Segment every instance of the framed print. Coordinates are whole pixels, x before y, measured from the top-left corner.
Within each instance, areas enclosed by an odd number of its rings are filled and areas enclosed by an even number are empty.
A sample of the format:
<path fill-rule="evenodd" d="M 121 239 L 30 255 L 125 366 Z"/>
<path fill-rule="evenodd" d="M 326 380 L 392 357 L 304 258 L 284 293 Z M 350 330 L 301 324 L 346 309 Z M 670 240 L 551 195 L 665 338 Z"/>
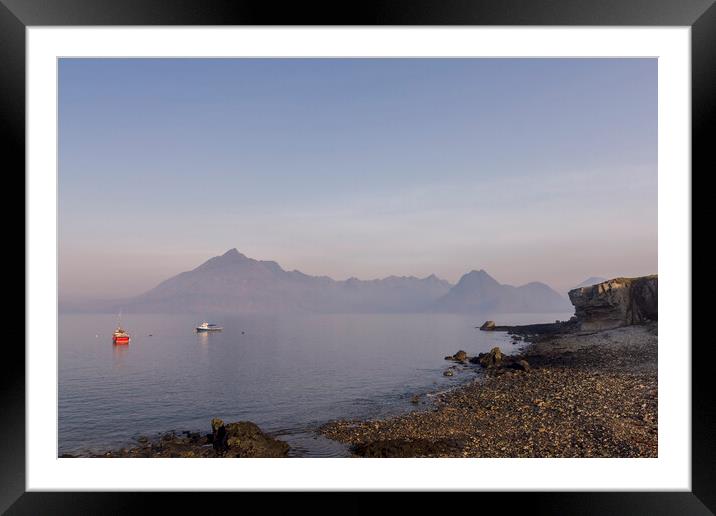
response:
<path fill-rule="evenodd" d="M 715 9 L 710 1 L 626 3 L 610 9 L 580 2 L 369 3 L 349 15 L 315 7 L 272 11 L 252 2 L 133 7 L 115 2 L 2 2 L 0 12 L 3 77 L 2 103 L 8 153 L 26 173 L 26 340 L 11 363 L 26 365 L 6 374 L 3 505 L 11 513 L 98 511 L 110 502 L 127 513 L 147 498 L 126 499 L 129 491 L 478 491 L 528 491 L 516 502 L 553 511 L 708 514 L 716 505 L 708 480 L 714 476 L 713 403 L 704 352 L 692 336 L 691 209 L 693 172 L 711 163 L 707 133 L 713 118 Z"/>

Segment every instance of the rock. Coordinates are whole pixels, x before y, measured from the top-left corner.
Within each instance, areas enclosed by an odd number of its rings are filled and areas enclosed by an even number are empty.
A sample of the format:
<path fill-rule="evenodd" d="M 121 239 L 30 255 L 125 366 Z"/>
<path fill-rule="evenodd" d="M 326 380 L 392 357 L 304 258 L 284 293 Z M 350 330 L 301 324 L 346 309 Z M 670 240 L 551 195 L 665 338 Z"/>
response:
<path fill-rule="evenodd" d="M 513 361 L 508 365 L 513 369 L 519 370 L 523 371 L 528 372 L 531 370 L 529 363 L 526 360 L 522 359 L 518 359 Z"/>
<path fill-rule="evenodd" d="M 497 366 L 501 363 L 502 359 L 502 353 L 499 347 L 495 347 L 488 353 L 483 353 L 478 355 L 478 363 L 484 367 L 492 367 Z"/>
<path fill-rule="evenodd" d="M 212 432 L 215 432 L 219 427 L 224 426 L 223 420 L 222 420 L 218 418 L 214 418 L 211 420 L 211 424 Z"/>
<path fill-rule="evenodd" d="M 453 376 L 454 374 L 454 372 L 450 369 L 447 370 L 443 372 L 443 376 Z"/>
<path fill-rule="evenodd" d="M 531 370 L 529 363 L 526 360 L 519 356 L 504 355 L 499 347 L 495 347 L 488 353 L 482 353 L 470 360 L 471 363 L 478 364 L 487 369 L 492 375 L 502 374 L 511 369 L 527 372 Z"/>
<path fill-rule="evenodd" d="M 226 435 L 226 442 L 228 449 L 226 452 L 227 457 L 286 457 L 290 447 L 284 442 L 267 435 L 254 423 L 247 421 L 241 422 L 230 423 L 225 425 Z"/>
<path fill-rule="evenodd" d="M 416 439 L 412 440 L 404 439 L 385 439 L 366 443 L 357 444 L 351 447 L 351 451 L 356 455 L 360 457 L 386 458 L 387 457 L 405 457 L 438 456 L 459 450 L 464 446 L 464 442 L 456 439 Z"/>
<path fill-rule="evenodd" d="M 488 320 L 480 327 L 480 330 L 485 331 L 493 331 L 496 325 L 494 321 Z"/>
<path fill-rule="evenodd" d="M 446 355 L 445 360 L 451 360 L 460 362 L 464 362 L 466 361 L 468 357 L 466 352 L 462 350 L 459 350 L 458 352 L 451 356 L 447 356 Z"/>
<path fill-rule="evenodd" d="M 224 455 L 228 450 L 228 440 L 226 428 L 222 420 L 218 418 L 215 418 L 211 420 L 212 435 L 211 433 L 211 441 L 213 448 L 218 455 Z"/>
<path fill-rule="evenodd" d="M 420 401 L 420 396 L 418 395 L 414 395 L 411 399 L 411 403 L 416 404 L 418 404 Z"/>
<path fill-rule="evenodd" d="M 200 458 L 221 457 L 286 457 L 289 450 L 288 444 L 263 433 L 258 426 L 251 422 L 240 422 L 225 424 L 220 418 L 213 418 L 211 422 L 212 433 L 202 435 L 197 432 L 185 431 L 178 435 L 174 432 L 166 433 L 158 437 L 154 442 L 138 438 L 144 441 L 140 446 L 128 449 L 124 448 L 108 452 L 102 456 L 128 457 L 183 457 L 187 458 L 196 457 Z"/>
<path fill-rule="evenodd" d="M 595 331 L 649 322 L 658 320 L 658 275 L 652 275 L 634 278 L 616 278 L 591 286 L 574 289 L 569 292 L 569 297 L 575 308 L 575 315 L 582 331 Z"/>

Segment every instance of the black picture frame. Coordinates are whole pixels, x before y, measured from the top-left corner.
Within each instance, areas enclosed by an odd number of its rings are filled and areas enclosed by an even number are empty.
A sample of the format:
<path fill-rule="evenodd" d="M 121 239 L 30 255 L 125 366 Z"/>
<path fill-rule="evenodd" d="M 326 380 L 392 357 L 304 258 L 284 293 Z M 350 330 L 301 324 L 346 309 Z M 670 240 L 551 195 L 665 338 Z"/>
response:
<path fill-rule="evenodd" d="M 7 176 L 25 169 L 25 29 L 30 26 L 145 25 L 452 25 L 691 26 L 692 116 L 692 179 L 716 169 L 709 138 L 716 121 L 716 7 L 713 0 L 494 0 L 490 1 L 460 0 L 413 0 L 316 3 L 296 2 L 278 6 L 269 1 L 209 0 L 0 0 L 0 126 Z M 716 409 L 716 402 L 710 382 L 712 360 L 703 359 L 711 344 L 692 346 L 692 381 L 692 492 L 480 493 L 480 506 L 487 498 L 508 497 L 511 509 L 523 508 L 537 514 L 710 514 L 716 512 Z M 45 514 L 124 513 L 138 510 L 152 502 L 168 503 L 167 493 L 91 493 L 25 492 L 25 356 L 22 347 L 5 347 L 4 370 L 0 377 L 2 417 L 0 448 L 0 510 L 13 514 Z M 192 506 L 183 494 L 171 498 L 186 510 Z M 419 495 L 412 497 L 413 503 L 423 505 L 423 497 Z M 199 501 L 210 495 L 214 504 L 217 494 L 202 494 Z M 690 345 L 691 336 L 685 336 L 684 346 Z"/>

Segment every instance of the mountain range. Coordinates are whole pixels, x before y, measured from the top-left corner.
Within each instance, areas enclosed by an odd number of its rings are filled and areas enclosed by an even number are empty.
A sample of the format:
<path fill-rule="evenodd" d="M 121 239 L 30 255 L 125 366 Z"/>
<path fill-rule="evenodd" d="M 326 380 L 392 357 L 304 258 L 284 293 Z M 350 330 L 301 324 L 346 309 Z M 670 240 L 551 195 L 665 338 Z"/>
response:
<path fill-rule="evenodd" d="M 454 285 L 433 275 L 424 278 L 396 276 L 373 280 L 361 280 L 354 278 L 338 281 L 325 276 L 311 276 L 296 270 L 286 271 L 277 262 L 250 259 L 233 248 L 222 255 L 210 259 L 193 270 L 181 273 L 166 280 L 147 292 L 111 308 L 132 312 L 249 313 L 283 312 L 288 311 L 318 313 L 390 313 L 439 312 L 443 313 L 542 312 L 570 311 L 572 307 L 569 301 L 544 283 L 534 282 L 518 287 L 501 284 L 483 270 L 468 272 Z"/>

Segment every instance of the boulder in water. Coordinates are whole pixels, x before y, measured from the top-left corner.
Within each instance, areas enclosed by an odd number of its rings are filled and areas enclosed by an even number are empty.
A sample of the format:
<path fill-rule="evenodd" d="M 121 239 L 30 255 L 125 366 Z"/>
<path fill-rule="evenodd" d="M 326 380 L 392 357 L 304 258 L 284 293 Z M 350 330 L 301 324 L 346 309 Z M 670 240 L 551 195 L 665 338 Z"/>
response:
<path fill-rule="evenodd" d="M 254 422 L 243 421 L 225 424 L 221 419 L 215 418 L 211 420 L 212 433 L 209 438 L 217 455 L 228 457 L 286 457 L 289 449 L 288 444 L 265 434 Z"/>
<path fill-rule="evenodd" d="M 445 357 L 445 360 L 451 360 L 459 362 L 465 362 L 468 358 L 467 353 L 463 350 L 459 350 L 458 352 L 453 355 Z"/>
<path fill-rule="evenodd" d="M 496 325 L 494 321 L 489 320 L 484 322 L 482 326 L 481 325 L 480 330 L 485 331 L 490 331 L 494 330 Z"/>

